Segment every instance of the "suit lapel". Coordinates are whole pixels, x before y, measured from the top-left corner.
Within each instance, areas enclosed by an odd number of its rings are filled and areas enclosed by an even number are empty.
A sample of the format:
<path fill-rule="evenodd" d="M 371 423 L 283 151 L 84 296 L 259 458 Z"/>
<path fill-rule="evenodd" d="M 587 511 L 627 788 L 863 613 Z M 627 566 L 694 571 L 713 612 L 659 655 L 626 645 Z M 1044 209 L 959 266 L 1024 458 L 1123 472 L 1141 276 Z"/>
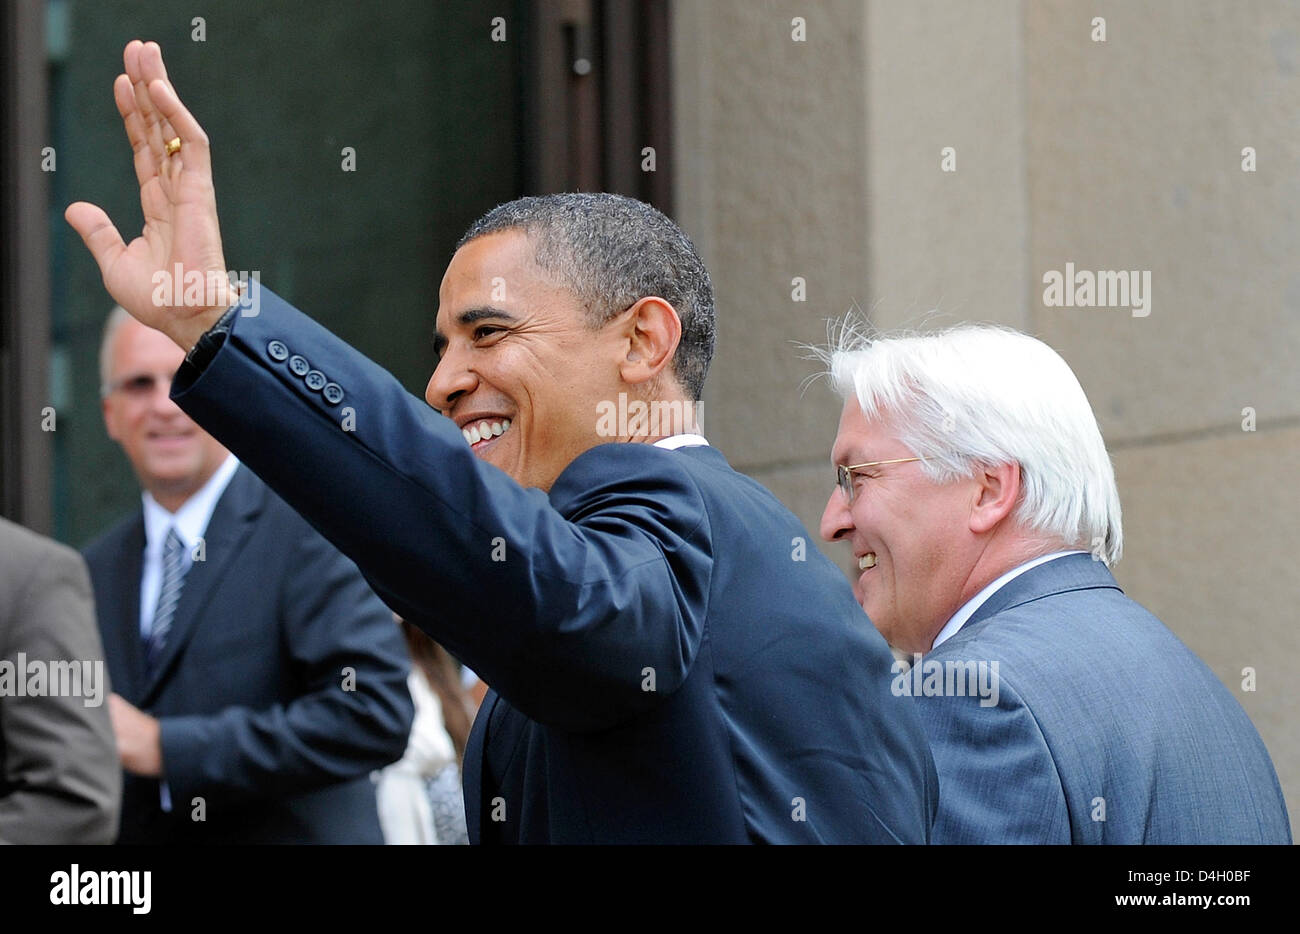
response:
<path fill-rule="evenodd" d="M 105 655 L 108 660 L 114 691 L 133 704 L 138 705 L 143 688 L 143 669 L 144 649 L 140 631 L 140 594 L 145 534 L 143 516 L 141 512 L 126 531 L 121 547 L 115 553 L 115 566 L 110 574 L 100 576 L 100 585 L 108 589 L 101 600 L 97 600 L 97 610 L 106 617 L 101 620 L 101 630 L 105 643 Z"/>
<path fill-rule="evenodd" d="M 152 677 L 146 685 L 141 700 L 144 705 L 152 703 L 198 625 L 217 585 L 252 530 L 254 521 L 264 505 L 266 489 L 247 468 L 241 466 L 235 473 L 216 505 L 203 537 L 204 560 L 193 562 L 185 576 L 183 586 L 170 631 Z"/>

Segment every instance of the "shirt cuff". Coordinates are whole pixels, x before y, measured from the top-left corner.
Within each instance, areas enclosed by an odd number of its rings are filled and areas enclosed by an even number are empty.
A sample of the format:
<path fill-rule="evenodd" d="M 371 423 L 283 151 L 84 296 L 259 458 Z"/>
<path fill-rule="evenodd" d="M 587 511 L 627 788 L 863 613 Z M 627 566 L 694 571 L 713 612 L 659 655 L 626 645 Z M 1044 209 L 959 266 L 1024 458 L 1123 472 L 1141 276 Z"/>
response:
<path fill-rule="evenodd" d="M 187 355 L 184 362 L 201 373 L 206 367 L 224 343 L 232 326 L 239 304 L 230 306 L 211 328 L 202 335 Z"/>

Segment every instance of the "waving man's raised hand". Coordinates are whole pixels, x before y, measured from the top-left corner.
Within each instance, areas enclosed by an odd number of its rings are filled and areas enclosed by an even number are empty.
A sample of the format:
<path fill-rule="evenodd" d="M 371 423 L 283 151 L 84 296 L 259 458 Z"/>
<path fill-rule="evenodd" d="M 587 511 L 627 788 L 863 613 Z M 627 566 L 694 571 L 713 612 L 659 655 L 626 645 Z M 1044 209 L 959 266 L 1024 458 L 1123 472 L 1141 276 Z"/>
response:
<path fill-rule="evenodd" d="M 143 232 L 127 244 L 101 207 L 82 201 L 68 206 L 64 217 L 78 232 L 98 264 L 109 294 L 141 322 L 164 332 L 186 350 L 239 297 L 228 278 L 219 229 L 207 134 L 183 105 L 167 77 L 159 45 L 133 40 L 124 49 L 125 72 L 114 82 L 114 97 L 132 148 L 144 219 Z"/>

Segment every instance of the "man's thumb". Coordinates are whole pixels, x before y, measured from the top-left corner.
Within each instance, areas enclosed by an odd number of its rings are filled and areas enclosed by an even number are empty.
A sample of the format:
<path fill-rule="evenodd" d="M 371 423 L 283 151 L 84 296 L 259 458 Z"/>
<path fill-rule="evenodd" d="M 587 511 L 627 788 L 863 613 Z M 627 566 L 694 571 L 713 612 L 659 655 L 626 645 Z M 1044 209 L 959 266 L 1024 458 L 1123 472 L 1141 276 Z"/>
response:
<path fill-rule="evenodd" d="M 104 211 L 97 206 L 86 202 L 74 202 L 65 211 L 65 219 L 79 234 L 100 268 L 101 274 L 105 274 L 125 247 L 123 239 Z"/>

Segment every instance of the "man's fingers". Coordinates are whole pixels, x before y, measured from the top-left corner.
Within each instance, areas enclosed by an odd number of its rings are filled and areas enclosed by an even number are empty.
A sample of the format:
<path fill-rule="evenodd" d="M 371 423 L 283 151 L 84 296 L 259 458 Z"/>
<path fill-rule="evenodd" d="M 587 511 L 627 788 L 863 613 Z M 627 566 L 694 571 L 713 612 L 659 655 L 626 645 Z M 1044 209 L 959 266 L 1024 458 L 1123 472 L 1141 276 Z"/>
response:
<path fill-rule="evenodd" d="M 149 98 L 148 92 L 142 82 L 134 82 L 132 91 L 136 101 L 136 110 L 140 117 L 146 144 L 156 159 L 161 160 L 165 154 L 163 148 L 164 142 L 157 115 Z"/>
<path fill-rule="evenodd" d="M 164 144 L 177 136 L 182 140 L 184 165 L 190 169 L 210 173 L 211 169 L 207 135 L 198 122 L 181 102 L 168 78 L 160 47 L 157 43 L 132 40 L 124 50 L 124 60 L 134 102 L 133 109 L 138 118 L 138 125 L 128 128 L 135 146 L 137 137 L 142 140 L 155 161 L 147 166 L 150 178 L 161 167 L 168 167 Z M 126 121 L 128 111 L 123 100 L 118 106 Z M 141 174 L 139 151 L 137 147 L 137 174 Z"/>
<path fill-rule="evenodd" d="M 151 41 L 143 44 L 139 57 L 142 77 L 147 84 L 156 79 L 167 80 L 167 72 L 163 60 L 160 46 L 157 42 Z"/>
<path fill-rule="evenodd" d="M 86 202 L 77 202 L 70 205 L 65 211 L 65 219 L 78 233 L 96 261 L 101 273 L 105 275 L 125 248 L 123 239 L 104 211 L 97 206 Z"/>
<path fill-rule="evenodd" d="M 127 74 L 119 74 L 113 84 L 114 101 L 127 129 L 128 138 L 134 148 L 146 142 L 144 135 L 144 124 L 137 107 L 132 82 Z"/>
<path fill-rule="evenodd" d="M 154 80 L 150 86 L 150 94 L 159 111 L 182 141 L 182 154 L 186 167 L 207 173 L 211 172 L 209 140 L 200 124 L 180 101 L 170 83 L 165 80 Z"/>
<path fill-rule="evenodd" d="M 140 80 L 145 90 L 146 98 L 153 112 L 153 117 L 157 121 L 164 144 L 177 135 L 166 118 L 166 114 L 160 111 L 154 87 L 155 82 L 161 81 L 170 89 L 171 87 L 158 43 L 150 41 L 144 44 L 139 54 Z"/>
<path fill-rule="evenodd" d="M 138 40 L 133 40 L 127 47 L 124 53 L 127 74 L 132 84 L 137 110 L 141 118 L 146 140 L 155 157 L 160 162 L 165 157 L 163 132 L 159 122 L 159 116 L 149 94 L 148 85 L 150 78 L 150 46 L 157 48 L 156 43 L 141 44 Z"/>
<path fill-rule="evenodd" d="M 133 151 L 133 160 L 138 182 L 142 186 L 157 175 L 158 163 L 148 142 L 144 124 L 136 106 L 134 91 L 128 76 L 124 74 L 118 76 L 114 84 L 114 99 L 122 118 L 129 142 Z"/>
<path fill-rule="evenodd" d="M 165 142 L 174 138 L 179 135 L 169 120 L 165 116 L 160 119 L 160 122 Z"/>
<path fill-rule="evenodd" d="M 136 81 L 139 74 L 138 57 L 143 44 L 139 39 L 129 41 L 124 49 L 123 58 L 124 70 L 133 85 Z"/>

